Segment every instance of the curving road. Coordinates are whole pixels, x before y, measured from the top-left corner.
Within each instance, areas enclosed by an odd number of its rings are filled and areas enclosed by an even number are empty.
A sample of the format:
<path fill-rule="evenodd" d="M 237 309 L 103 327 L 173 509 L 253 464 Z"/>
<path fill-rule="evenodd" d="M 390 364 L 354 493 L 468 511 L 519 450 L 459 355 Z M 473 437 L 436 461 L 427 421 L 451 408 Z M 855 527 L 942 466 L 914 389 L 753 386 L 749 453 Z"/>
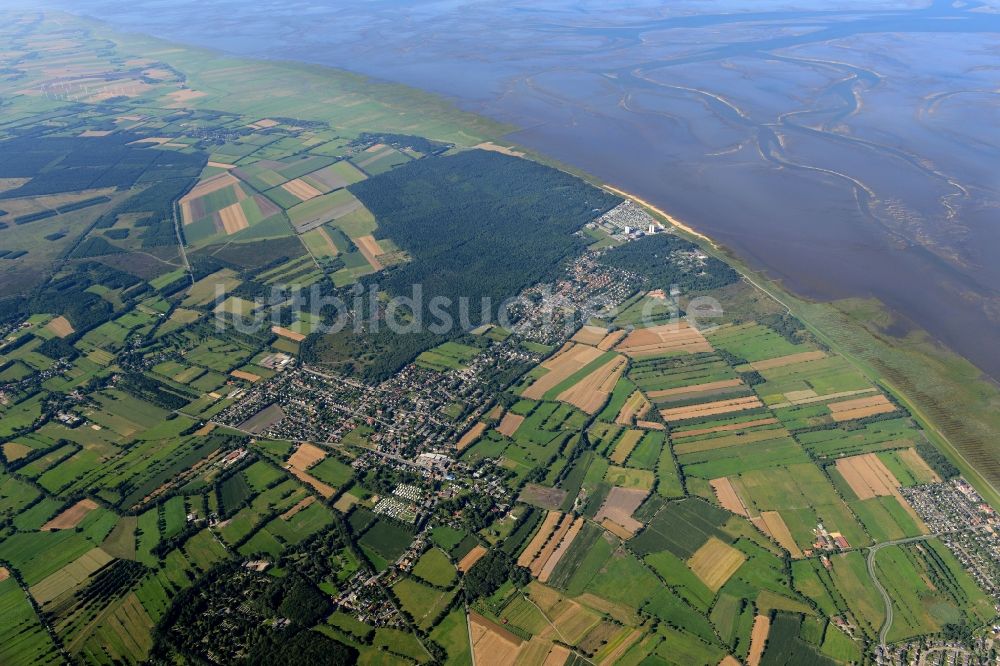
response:
<path fill-rule="evenodd" d="M 879 633 L 879 646 L 886 647 L 886 637 L 891 627 L 893 620 L 893 612 L 892 601 L 887 591 L 877 578 L 875 570 L 875 557 L 878 551 L 886 547 L 906 544 L 926 540 L 934 535 L 923 535 L 879 543 L 870 548 L 867 557 L 867 570 L 876 588 L 882 597 L 885 607 L 885 619 Z"/>

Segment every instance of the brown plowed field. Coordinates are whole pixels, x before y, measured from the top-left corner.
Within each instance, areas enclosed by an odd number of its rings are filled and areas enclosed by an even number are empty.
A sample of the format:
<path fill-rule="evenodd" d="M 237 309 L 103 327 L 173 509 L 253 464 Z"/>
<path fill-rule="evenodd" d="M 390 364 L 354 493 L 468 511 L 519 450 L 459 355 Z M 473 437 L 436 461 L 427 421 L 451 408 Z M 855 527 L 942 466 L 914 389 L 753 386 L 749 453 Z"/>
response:
<path fill-rule="evenodd" d="M 763 403 L 756 396 L 750 396 L 739 398 L 723 400 L 661 410 L 662 416 L 667 422 L 715 415 L 763 407 Z"/>
<path fill-rule="evenodd" d="M 611 392 L 626 368 L 627 362 L 624 357 L 619 356 L 612 359 L 589 374 L 582 380 L 560 394 L 557 399 L 575 406 L 589 414 L 593 414 L 605 404 Z"/>
<path fill-rule="evenodd" d="M 377 257 L 384 253 L 372 235 L 367 235 L 352 239 L 355 244 L 361 253 L 369 263 L 373 270 L 378 271 L 382 270 L 384 267 Z"/>
<path fill-rule="evenodd" d="M 558 563 L 565 554 L 582 528 L 585 522 L 584 517 L 578 517 L 572 524 L 563 537 L 561 541 L 544 563 L 541 569 L 538 577 L 540 582 L 547 583 L 551 575 Z"/>
<path fill-rule="evenodd" d="M 306 338 L 307 336 L 284 327 L 278 326 L 272 326 L 271 331 L 277 335 L 291 340 L 296 342 L 300 342 Z"/>
<path fill-rule="evenodd" d="M 506 436 L 512 437 L 525 419 L 525 416 L 509 413 L 507 413 L 503 418 L 497 428 L 497 431 Z"/>
<path fill-rule="evenodd" d="M 861 418 L 878 414 L 893 412 L 897 408 L 883 395 L 879 395 L 828 404 L 833 419 L 838 422 Z"/>
<path fill-rule="evenodd" d="M 781 367 L 793 364 L 821 359 L 826 357 L 826 353 L 818 350 L 816 351 L 803 352 L 761 361 L 750 363 L 750 365 L 753 369 L 758 371 Z"/>
<path fill-rule="evenodd" d="M 489 552 L 483 545 L 477 545 L 472 549 L 457 563 L 456 567 L 459 572 L 463 573 L 467 571 L 484 556 Z"/>
<path fill-rule="evenodd" d="M 770 618 L 766 615 L 756 615 L 751 634 L 751 642 L 747 659 L 747 666 L 759 666 L 766 643 L 769 632 L 770 624 Z"/>
<path fill-rule="evenodd" d="M 631 425 L 634 420 L 643 418 L 652 406 L 639 390 L 636 390 L 626 401 L 621 410 L 615 418 L 615 423 L 623 425 Z"/>
<path fill-rule="evenodd" d="M 720 478 L 712 479 L 710 483 L 721 506 L 726 509 L 738 515 L 750 517 L 741 499 L 727 476 Z"/>
<path fill-rule="evenodd" d="M 306 201 L 322 194 L 322 192 L 301 179 L 297 178 L 281 185 L 282 188 L 302 201 Z"/>
<path fill-rule="evenodd" d="M 482 422 L 477 422 L 474 426 L 467 431 L 458 441 L 456 445 L 457 450 L 460 452 L 477 441 L 486 429 L 487 425 Z"/>
<path fill-rule="evenodd" d="M 228 236 L 249 227 L 248 221 L 240 203 L 237 202 L 218 211 L 217 215 L 220 223 Z"/>
<path fill-rule="evenodd" d="M 536 555 L 541 549 L 546 540 L 558 524 L 562 516 L 561 512 L 555 511 L 549 511 L 543 521 L 540 527 L 526 547 L 522 551 L 517 560 L 517 565 L 527 567 L 535 558 Z"/>
<path fill-rule="evenodd" d="M 684 351 L 689 353 L 708 352 L 714 351 L 712 347 L 700 332 L 684 322 L 679 322 L 652 327 L 632 330 L 616 348 L 632 357 L 644 357 L 664 354 L 669 352 Z"/>
<path fill-rule="evenodd" d="M 41 527 L 41 531 L 51 531 L 69 529 L 75 528 L 90 512 L 98 508 L 97 503 L 90 499 L 84 499 L 77 502 L 73 505 L 48 521 Z"/>
<path fill-rule="evenodd" d="M 652 391 L 648 391 L 649 398 L 654 400 L 659 398 L 685 395 L 691 393 L 696 393 L 740 386 L 743 382 L 739 379 L 729 379 L 688 386 Z"/>
<path fill-rule="evenodd" d="M 536 400 L 540 399 L 550 390 L 600 356 L 603 352 L 590 346 L 567 343 L 556 355 L 542 362 L 541 366 L 549 371 L 521 393 L 523 397 Z"/>
<path fill-rule="evenodd" d="M 896 495 L 899 482 L 874 452 L 850 457 L 838 459 L 836 463 L 836 469 L 850 486 L 852 490 L 859 499 L 868 499 L 878 496 Z"/>
<path fill-rule="evenodd" d="M 607 330 L 602 327 L 585 325 L 570 339 L 574 342 L 595 346 L 599 344 L 606 336 Z"/>
<path fill-rule="evenodd" d="M 631 516 L 642 503 L 648 494 L 647 489 L 625 488 L 615 486 L 611 488 L 603 504 L 594 518 L 595 522 L 601 523 L 606 518 L 624 529 L 627 535 L 621 538 L 631 538 L 644 524 Z"/>

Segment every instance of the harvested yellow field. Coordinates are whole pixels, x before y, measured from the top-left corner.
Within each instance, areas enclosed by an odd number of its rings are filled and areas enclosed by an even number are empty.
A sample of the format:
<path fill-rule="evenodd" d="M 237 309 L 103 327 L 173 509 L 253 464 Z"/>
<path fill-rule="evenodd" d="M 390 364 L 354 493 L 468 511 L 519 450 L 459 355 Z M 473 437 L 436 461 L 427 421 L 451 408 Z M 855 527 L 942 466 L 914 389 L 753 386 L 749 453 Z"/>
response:
<path fill-rule="evenodd" d="M 587 632 L 600 622 L 600 618 L 597 614 L 574 601 L 568 599 L 564 600 L 549 612 L 552 622 L 558 629 L 558 633 L 565 638 L 566 642 L 574 644 L 579 642 Z"/>
<path fill-rule="evenodd" d="M 557 546 L 551 553 L 542 566 L 538 577 L 540 582 L 547 583 L 553 571 L 561 559 L 565 554 L 584 525 L 585 521 L 583 517 L 578 517 L 572 524 L 569 529 L 561 539 Z"/>
<path fill-rule="evenodd" d="M 467 571 L 484 556 L 489 552 L 484 546 L 477 544 L 474 548 L 467 553 L 457 564 L 457 570 L 462 573 Z"/>
<path fill-rule="evenodd" d="M 292 454 L 286 463 L 286 467 L 295 477 L 314 488 L 324 498 L 332 497 L 337 492 L 335 488 L 315 478 L 306 471 L 326 457 L 325 451 L 316 445 L 309 443 L 302 443 Z"/>
<path fill-rule="evenodd" d="M 523 397 L 536 400 L 542 399 L 544 394 L 600 356 L 603 352 L 591 346 L 567 343 L 558 353 L 540 364 L 549 371 L 539 378 L 522 393 Z"/>
<path fill-rule="evenodd" d="M 748 428 L 779 423 L 777 418 L 770 417 L 750 421 L 708 428 L 691 430 L 671 434 L 673 440 L 690 437 L 694 437 L 721 432 L 729 432 L 748 429 Z"/>
<path fill-rule="evenodd" d="M 913 448 L 907 448 L 897 452 L 898 457 L 910 470 L 918 479 L 922 483 L 936 483 L 941 481 L 940 477 Z"/>
<path fill-rule="evenodd" d="M 534 577 L 539 577 L 545 564 L 555 551 L 559 544 L 568 533 L 574 521 L 572 515 L 566 514 L 562 519 L 545 544 L 528 567 Z"/>
<path fill-rule="evenodd" d="M 63 316 L 58 316 L 53 319 L 46 325 L 46 329 L 62 339 L 75 332 L 75 330 L 67 319 Z"/>
<path fill-rule="evenodd" d="M 626 401 L 621 410 L 615 418 L 615 423 L 623 425 L 631 425 L 635 420 L 640 419 L 647 414 L 652 405 L 639 390 L 636 390 Z"/>
<path fill-rule="evenodd" d="M 742 500 L 728 477 L 722 477 L 713 479 L 709 482 L 719 502 L 720 506 L 738 515 L 749 517 L 749 514 Z"/>
<path fill-rule="evenodd" d="M 217 168 L 225 169 L 227 170 L 236 168 L 235 165 L 231 164 L 213 161 L 208 161 L 206 166 Z"/>
<path fill-rule="evenodd" d="M 334 503 L 333 508 L 340 512 L 345 514 L 349 512 L 354 505 L 359 503 L 360 499 L 356 496 L 349 493 L 345 493 Z"/>
<path fill-rule="evenodd" d="M 859 499 L 868 499 L 878 496 L 896 495 L 899 482 L 876 454 L 870 453 L 838 459 L 836 463 L 836 468 Z"/>
<path fill-rule="evenodd" d="M 302 510 L 313 504 L 316 500 L 315 496 L 309 495 L 297 503 L 289 509 L 280 515 L 280 519 L 286 521 L 290 520 L 295 515 Z"/>
<path fill-rule="evenodd" d="M 834 420 L 840 422 L 895 411 L 896 407 L 883 395 L 879 395 L 828 404 Z"/>
<path fill-rule="evenodd" d="M 48 521 L 41 527 L 41 531 L 51 531 L 69 529 L 75 528 L 90 512 L 98 508 L 97 503 L 87 497 L 77 502 L 65 510 Z"/>
<path fill-rule="evenodd" d="M 278 121 L 268 118 L 264 118 L 250 124 L 249 127 L 260 129 L 266 129 L 274 127 L 280 124 Z"/>
<path fill-rule="evenodd" d="M 747 666 L 759 666 L 764 650 L 769 632 L 770 624 L 770 618 L 766 615 L 756 615 L 751 634 L 751 642 L 747 659 Z"/>
<path fill-rule="evenodd" d="M 599 524 L 607 531 L 623 540 L 627 540 L 633 537 L 636 533 L 619 524 L 609 518 L 604 518 Z"/>
<path fill-rule="evenodd" d="M 618 465 L 622 465 L 645 433 L 640 430 L 627 430 L 622 435 L 618 443 L 609 458 L 612 462 Z"/>
<path fill-rule="evenodd" d="M 872 387 L 870 388 L 846 391 L 829 394 L 819 395 L 814 391 L 810 390 L 794 391 L 788 392 L 784 394 L 786 402 L 782 403 L 776 403 L 769 406 L 773 409 L 796 405 L 803 405 L 821 402 L 827 402 L 853 396 L 878 392 L 877 388 Z"/>
<path fill-rule="evenodd" d="M 584 325 L 571 339 L 574 342 L 595 346 L 599 344 L 607 336 L 607 329 L 599 326 Z"/>
<path fill-rule="evenodd" d="M 727 655 L 719 662 L 718 666 L 741 666 L 741 662 L 737 659 L 731 655 Z"/>
<path fill-rule="evenodd" d="M 100 548 L 93 548 L 75 560 L 51 574 L 30 588 L 30 593 L 40 605 L 44 605 L 65 593 L 76 588 L 82 584 L 95 572 L 113 560 L 112 556 Z"/>
<path fill-rule="evenodd" d="M 469 623 L 471 640 L 475 663 L 486 664 L 493 666 L 514 666 L 521 649 L 523 640 L 495 623 L 476 613 L 469 612 Z"/>
<path fill-rule="evenodd" d="M 249 223 L 241 204 L 237 202 L 219 210 L 217 214 L 222 225 L 227 235 L 231 235 L 249 227 Z"/>
<path fill-rule="evenodd" d="M 672 421 L 703 417 L 740 411 L 762 407 L 763 403 L 755 396 L 722 400 L 661 410 L 661 416 L 668 421 Z"/>
<path fill-rule="evenodd" d="M 597 348 L 603 351 L 609 350 L 615 347 L 629 332 L 623 329 L 619 329 L 609 333 L 597 344 Z"/>
<path fill-rule="evenodd" d="M 305 471 L 324 459 L 326 455 L 325 451 L 316 445 L 308 443 L 302 443 L 292 454 L 286 462 L 287 467 Z"/>
<path fill-rule="evenodd" d="M 518 557 L 517 565 L 526 567 L 531 563 L 561 519 L 562 515 L 559 511 L 549 511 L 544 518 L 540 527 L 531 540 Z"/>
<path fill-rule="evenodd" d="M 358 249 L 374 271 L 381 271 L 384 267 L 377 257 L 384 253 L 372 235 L 367 235 L 352 239 Z"/>
<path fill-rule="evenodd" d="M 553 644 L 550 639 L 553 632 L 550 628 L 541 634 L 533 636 L 523 645 L 518 657 L 517 663 L 520 665 L 527 664 L 537 665 L 542 664 L 550 652 Z"/>
<path fill-rule="evenodd" d="M 658 355 L 670 352 L 684 351 L 690 353 L 709 352 L 713 351 L 711 345 L 699 331 L 682 321 L 658 326 L 633 330 L 616 348 L 632 357 L 645 357 Z"/>
<path fill-rule="evenodd" d="M 803 557 L 803 554 L 794 540 L 787 526 L 779 512 L 775 511 L 765 511 L 761 513 L 760 518 L 767 529 L 767 533 L 784 548 L 789 552 L 792 558 L 798 559 Z"/>
<path fill-rule="evenodd" d="M 563 666 L 566 662 L 571 653 L 569 649 L 561 645 L 552 644 L 550 650 L 542 663 L 542 666 Z"/>
<path fill-rule="evenodd" d="M 309 485 L 324 498 L 332 497 L 337 492 L 335 488 L 321 481 L 313 476 L 302 470 L 297 468 L 290 468 L 289 470 L 296 478 Z"/>
<path fill-rule="evenodd" d="M 635 425 L 641 428 L 656 430 L 665 430 L 664 424 L 656 422 L 650 421 L 641 420 L 637 420 Z"/>
<path fill-rule="evenodd" d="M 33 449 L 30 447 L 20 443 L 14 442 L 10 442 L 3 445 L 3 453 L 7 460 L 12 462 L 24 457 L 30 453 Z"/>
<path fill-rule="evenodd" d="M 626 368 L 627 362 L 624 357 L 617 356 L 595 370 L 574 385 L 557 396 L 558 400 L 572 404 L 588 414 L 592 414 L 599 410 L 606 402 L 611 392 Z"/>
<path fill-rule="evenodd" d="M 180 199 L 180 203 L 189 202 L 227 187 L 239 184 L 241 182 L 236 177 L 228 173 L 221 173 L 215 175 L 200 182 L 189 192 Z"/>
<path fill-rule="evenodd" d="M 324 193 L 300 178 L 296 178 L 281 185 L 282 188 L 302 201 L 306 201 L 310 199 L 314 198 Z"/>
<path fill-rule="evenodd" d="M 668 389 L 649 391 L 648 394 L 651 399 L 656 399 L 666 397 L 671 397 L 735 387 L 740 386 L 743 382 L 739 379 L 728 379 L 687 386 L 677 387 Z"/>
<path fill-rule="evenodd" d="M 694 573 L 714 592 L 721 588 L 724 583 L 738 570 L 745 560 L 744 553 L 715 537 L 710 537 L 708 541 L 693 554 L 687 563 Z"/>
<path fill-rule="evenodd" d="M 497 431 L 508 437 L 512 437 L 525 419 L 524 416 L 511 413 L 507 413 L 503 418 L 497 428 Z"/>
<path fill-rule="evenodd" d="M 77 136 L 82 137 L 101 137 L 108 136 L 112 132 L 109 130 L 85 130 Z"/>
<path fill-rule="evenodd" d="M 487 424 L 482 422 L 477 422 L 474 426 L 467 431 L 458 441 L 456 445 L 457 450 L 460 452 L 477 441 L 481 437 L 487 426 Z"/>
<path fill-rule="evenodd" d="M 753 369 L 759 371 L 782 367 L 793 364 L 822 359 L 826 357 L 826 353 L 820 350 L 812 351 L 798 353 L 761 361 L 754 362 L 749 364 Z"/>
<path fill-rule="evenodd" d="M 643 632 L 638 629 L 630 629 L 625 628 L 621 632 L 628 632 L 623 637 L 619 634 L 620 637 L 617 642 L 612 649 L 602 656 L 599 662 L 600 666 L 609 666 L 619 663 L 621 657 L 625 655 L 632 646 L 643 636 Z"/>
<path fill-rule="evenodd" d="M 301 333 L 293 331 L 287 328 L 275 325 L 271 329 L 272 332 L 280 336 L 296 342 L 300 342 L 306 338 L 307 336 Z"/>
<path fill-rule="evenodd" d="M 194 432 L 194 435 L 199 436 L 204 436 L 212 432 L 215 428 L 216 424 L 209 422 Z"/>
<path fill-rule="evenodd" d="M 234 370 L 230 372 L 230 375 L 238 379 L 242 379 L 251 382 L 258 382 L 261 378 L 260 376 L 253 373 L 248 372 L 239 370 Z"/>
<path fill-rule="evenodd" d="M 10 571 L 4 567 L 0 567 L 0 582 L 5 581 L 10 578 Z"/>

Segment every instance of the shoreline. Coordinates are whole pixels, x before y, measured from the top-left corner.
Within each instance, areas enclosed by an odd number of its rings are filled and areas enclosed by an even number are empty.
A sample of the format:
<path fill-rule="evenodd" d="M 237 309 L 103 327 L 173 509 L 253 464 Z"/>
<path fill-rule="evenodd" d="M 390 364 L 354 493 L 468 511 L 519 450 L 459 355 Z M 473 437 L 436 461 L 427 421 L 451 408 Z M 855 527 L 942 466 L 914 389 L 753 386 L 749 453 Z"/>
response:
<path fill-rule="evenodd" d="M 669 213 L 649 202 L 629 192 L 608 184 L 602 183 L 601 187 L 618 195 L 631 200 L 653 212 L 665 219 L 668 223 L 686 233 L 708 243 L 716 250 L 729 255 L 730 253 L 710 237 L 698 231 Z"/>
<path fill-rule="evenodd" d="M 907 407 L 911 415 L 931 437 L 937 447 L 944 450 L 954 461 L 964 476 L 996 510 L 1000 510 L 1000 488 L 973 464 L 959 445 L 955 444 L 932 417 L 926 414 L 933 405 L 927 405 L 863 359 L 834 340 L 830 333 L 803 312 L 803 305 L 827 309 L 833 312 L 842 312 L 833 302 L 810 301 L 789 292 L 772 280 L 748 268 L 740 258 L 706 235 L 694 229 L 655 205 L 626 191 L 594 179 L 600 187 L 632 201 L 661 217 L 680 231 L 706 243 L 717 253 L 752 286 L 796 317 L 827 346 L 845 358 L 871 380 L 888 392 Z M 978 370 L 970 361 L 933 338 L 918 326 L 917 331 L 947 355 Z M 870 343 L 874 348 L 880 342 L 890 349 L 894 349 L 893 345 L 883 338 L 875 338 L 871 331 L 862 328 L 871 338 Z M 1000 387 L 987 375 L 983 374 L 979 380 L 995 393 L 1000 393 Z M 876 299 L 880 308 L 891 315 L 892 311 Z M 790 305 L 785 299 L 795 300 L 797 307 Z M 906 344 L 903 338 L 894 338 L 900 344 Z M 925 362 L 928 366 L 932 359 L 928 357 Z"/>
<path fill-rule="evenodd" d="M 874 322 L 852 311 L 856 304 L 842 301 L 818 302 L 795 295 L 719 243 L 651 202 L 607 183 L 587 172 L 504 138 L 509 127 L 481 114 L 461 109 L 454 99 L 401 83 L 379 79 L 332 66 L 298 61 L 254 58 L 197 45 L 174 42 L 135 31 L 122 31 L 100 19 L 67 11 L 47 11 L 45 16 L 62 16 L 79 21 L 126 50 L 140 50 L 151 47 L 166 61 L 176 63 L 189 76 L 188 83 L 196 88 L 217 65 L 197 56 L 211 55 L 223 62 L 253 63 L 285 73 L 300 72 L 304 81 L 288 85 L 286 103 L 294 105 L 310 82 L 326 93 L 340 85 L 349 90 L 359 86 L 380 103 L 398 112 L 415 102 L 425 111 L 440 113 L 438 125 L 428 137 L 454 141 L 457 133 L 464 136 L 456 143 L 466 148 L 483 147 L 524 153 L 523 157 L 558 168 L 617 195 L 628 198 L 698 242 L 732 266 L 754 287 L 795 315 L 854 364 L 913 406 L 916 419 L 931 425 L 928 430 L 972 478 L 979 481 L 999 509 L 1000 505 L 1000 449 L 988 452 L 991 466 L 995 461 L 999 467 L 990 474 L 999 482 L 988 482 L 987 473 L 974 469 L 965 454 L 985 442 L 1000 441 L 1000 417 L 992 406 L 1000 402 L 1000 387 L 982 380 L 982 373 L 968 359 L 947 347 L 935 347 L 933 338 L 920 327 L 912 338 L 898 338 L 887 334 Z M 236 81 L 222 87 L 215 80 L 205 86 L 212 93 L 193 107 L 202 107 L 243 94 L 247 88 Z M 307 103 L 303 117 L 337 124 L 319 105 Z M 888 307 L 878 301 L 878 313 L 892 314 Z"/>

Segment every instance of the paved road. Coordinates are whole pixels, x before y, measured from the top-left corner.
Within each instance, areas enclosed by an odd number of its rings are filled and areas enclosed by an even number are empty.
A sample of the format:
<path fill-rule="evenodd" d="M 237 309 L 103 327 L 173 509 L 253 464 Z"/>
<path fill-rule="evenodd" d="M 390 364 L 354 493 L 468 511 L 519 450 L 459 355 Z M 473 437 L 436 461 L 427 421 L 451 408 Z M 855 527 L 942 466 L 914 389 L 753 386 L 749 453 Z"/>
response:
<path fill-rule="evenodd" d="M 877 578 L 875 567 L 875 557 L 878 551 L 886 547 L 922 541 L 934 535 L 924 535 L 920 536 L 884 542 L 872 546 L 869 550 L 867 558 L 867 570 L 876 588 L 882 597 L 885 607 L 885 619 L 879 633 L 879 646 L 886 647 L 886 637 L 891 627 L 893 620 L 893 612 L 892 601 L 887 591 Z"/>

